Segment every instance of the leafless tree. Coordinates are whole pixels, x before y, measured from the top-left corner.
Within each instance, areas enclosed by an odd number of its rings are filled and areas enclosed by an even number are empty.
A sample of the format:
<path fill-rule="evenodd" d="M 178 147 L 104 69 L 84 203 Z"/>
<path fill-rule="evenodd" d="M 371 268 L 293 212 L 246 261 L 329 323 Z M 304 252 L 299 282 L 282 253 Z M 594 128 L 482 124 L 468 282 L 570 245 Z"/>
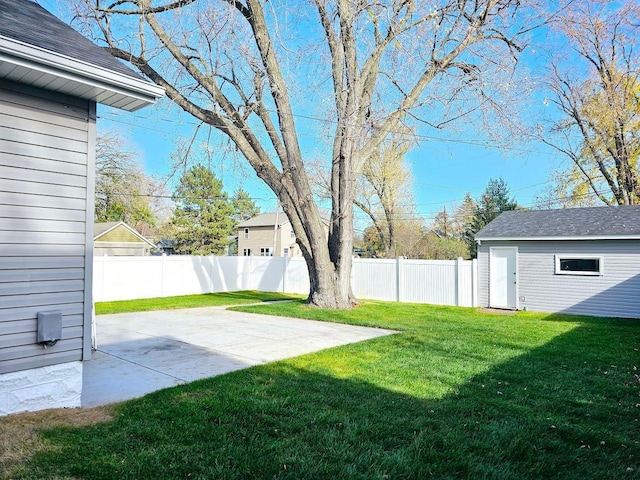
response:
<path fill-rule="evenodd" d="M 369 217 L 378 235 L 381 244 L 384 248 L 386 258 L 395 258 L 398 254 L 396 234 L 400 223 L 414 216 L 412 186 L 412 174 L 405 161 L 404 156 L 409 149 L 411 144 L 404 136 L 392 134 L 364 163 L 361 176 L 357 181 L 356 194 L 354 198 L 354 204 Z"/>
<path fill-rule="evenodd" d="M 396 130 L 408 116 L 428 122 L 433 109 L 445 107 L 469 89 L 482 90 L 491 101 L 489 82 L 483 75 L 485 68 L 499 69 L 510 66 L 519 49 L 515 40 L 531 26 L 523 24 L 524 1 L 520 0 L 447 0 L 434 3 L 415 0 L 326 0 L 262 2 L 258 0 L 114 0 L 110 3 L 99 0 L 85 0 L 77 18 L 104 42 L 109 53 L 135 66 L 143 75 L 165 88 L 169 98 L 190 115 L 227 135 L 261 178 L 273 190 L 291 222 L 308 268 L 311 286 L 308 301 L 315 306 L 346 309 L 355 303 L 350 284 L 352 252 L 355 184 L 365 164 L 389 134 Z M 327 160 L 331 167 L 331 212 L 327 238 L 306 170 L 303 131 L 331 131 Z M 315 114 L 323 108 L 325 115 Z"/>
<path fill-rule="evenodd" d="M 146 174 L 137 152 L 123 133 L 115 130 L 99 131 L 96 142 L 96 183 L 95 218 L 97 222 L 123 221 L 129 224 L 145 235 L 151 234 L 154 228 L 167 219 L 170 209 L 170 204 L 168 192 L 164 184 L 160 179 Z"/>
<path fill-rule="evenodd" d="M 640 184 L 638 178 L 638 157 L 640 153 L 640 83 L 638 78 L 640 61 L 637 50 L 640 45 L 640 5 L 635 1 L 627 1 L 620 4 L 598 0 L 586 0 L 575 3 L 560 16 L 554 24 L 570 48 L 553 59 L 548 82 L 551 92 L 550 101 L 562 112 L 562 117 L 548 122 L 548 129 L 539 129 L 539 138 L 572 160 L 572 168 L 559 177 L 557 188 L 571 205 L 589 204 L 589 194 L 607 205 L 640 203 Z"/>

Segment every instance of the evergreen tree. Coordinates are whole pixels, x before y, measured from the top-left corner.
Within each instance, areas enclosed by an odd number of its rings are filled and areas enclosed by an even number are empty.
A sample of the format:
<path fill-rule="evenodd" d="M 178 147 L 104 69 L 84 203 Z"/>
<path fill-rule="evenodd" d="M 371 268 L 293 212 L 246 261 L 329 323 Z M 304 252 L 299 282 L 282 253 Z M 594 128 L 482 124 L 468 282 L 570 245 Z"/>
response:
<path fill-rule="evenodd" d="M 175 230 L 176 251 L 180 253 L 195 255 L 224 254 L 229 243 L 229 238 L 234 232 L 233 206 L 229 200 L 227 194 L 222 191 L 223 185 L 211 170 L 201 165 L 196 165 L 188 170 L 181 178 L 179 185 L 174 192 L 173 199 L 176 204 L 172 220 L 172 224 Z"/>
<path fill-rule="evenodd" d="M 260 209 L 245 190 L 240 187 L 235 192 L 231 199 L 231 201 L 234 211 L 233 217 L 236 223 L 236 225 L 256 216 L 260 213 Z"/>
<path fill-rule="evenodd" d="M 510 198 L 509 189 L 505 182 L 502 178 L 494 179 L 490 179 L 486 189 L 478 201 L 474 211 L 473 216 L 467 225 L 463 237 L 468 246 L 472 258 L 477 257 L 477 246 L 474 237 L 475 234 L 500 214 L 505 211 L 514 210 L 518 208 L 515 198 Z"/>

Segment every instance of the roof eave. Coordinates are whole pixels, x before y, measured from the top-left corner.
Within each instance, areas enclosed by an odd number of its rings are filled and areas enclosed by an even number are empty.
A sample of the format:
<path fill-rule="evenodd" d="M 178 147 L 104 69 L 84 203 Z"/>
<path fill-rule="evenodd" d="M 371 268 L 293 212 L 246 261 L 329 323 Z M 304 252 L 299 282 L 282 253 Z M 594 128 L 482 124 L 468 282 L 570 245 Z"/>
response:
<path fill-rule="evenodd" d="M 150 246 L 155 248 L 156 245 L 138 232 L 138 231 L 134 229 L 124 222 L 121 221 L 102 232 L 94 236 L 94 241 L 98 240 L 99 238 L 104 236 L 108 233 L 112 232 L 115 229 L 122 226 L 123 227 L 142 241 L 146 243 Z"/>
<path fill-rule="evenodd" d="M 92 94 L 87 97 L 103 104 L 120 108 L 130 111 L 134 111 L 154 103 L 166 93 L 163 88 L 141 78 L 140 79 L 69 57 L 0 35 L 0 62 L 6 62 L 58 78 L 64 78 L 78 85 L 92 87 Z M 125 98 L 133 101 L 122 103 Z M 105 98 L 100 101 L 98 97 Z M 108 93 L 113 95 L 104 95 Z"/>
<path fill-rule="evenodd" d="M 632 235 L 595 235 L 573 236 L 538 236 L 524 237 L 504 236 L 500 237 L 484 236 L 476 236 L 475 241 L 573 241 L 596 240 L 640 240 L 640 234 L 634 234 Z"/>

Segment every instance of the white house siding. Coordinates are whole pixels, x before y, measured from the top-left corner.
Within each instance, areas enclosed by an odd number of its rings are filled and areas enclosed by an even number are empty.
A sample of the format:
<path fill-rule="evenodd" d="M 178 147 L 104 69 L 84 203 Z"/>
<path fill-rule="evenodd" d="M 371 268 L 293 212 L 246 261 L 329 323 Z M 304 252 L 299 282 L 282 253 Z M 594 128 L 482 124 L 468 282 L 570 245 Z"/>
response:
<path fill-rule="evenodd" d="M 640 318 L 640 242 L 629 240 L 614 240 L 586 241 L 539 241 L 495 242 L 483 241 L 478 253 L 480 286 L 480 305 L 488 306 L 489 292 L 489 247 L 494 246 L 518 246 L 518 308 L 535 311 L 567 313 L 600 316 L 608 316 Z M 594 255 L 603 257 L 603 276 L 580 275 L 555 275 L 555 256 L 559 255 Z"/>
<path fill-rule="evenodd" d="M 0 384 L 7 386 L 5 374 L 83 360 L 90 355 L 89 335 L 84 336 L 85 329 L 90 329 L 90 301 L 85 304 L 84 299 L 91 286 L 92 257 L 91 253 L 94 155 L 89 153 L 95 146 L 95 103 L 28 89 L 3 81 L 0 87 Z M 62 339 L 46 349 L 36 343 L 37 312 L 61 309 L 63 316 Z"/>

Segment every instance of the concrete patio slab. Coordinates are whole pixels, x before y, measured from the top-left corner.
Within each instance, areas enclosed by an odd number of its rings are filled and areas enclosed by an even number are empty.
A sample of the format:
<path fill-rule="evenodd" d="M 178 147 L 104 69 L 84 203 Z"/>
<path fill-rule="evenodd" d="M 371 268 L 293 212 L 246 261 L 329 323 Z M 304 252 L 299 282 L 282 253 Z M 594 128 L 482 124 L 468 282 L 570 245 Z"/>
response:
<path fill-rule="evenodd" d="M 269 362 L 396 333 L 389 330 L 229 311 L 222 307 L 203 308 L 105 315 L 96 316 L 97 349 L 91 360 L 84 363 L 82 407 L 93 407 L 139 397 L 157 390 Z"/>

